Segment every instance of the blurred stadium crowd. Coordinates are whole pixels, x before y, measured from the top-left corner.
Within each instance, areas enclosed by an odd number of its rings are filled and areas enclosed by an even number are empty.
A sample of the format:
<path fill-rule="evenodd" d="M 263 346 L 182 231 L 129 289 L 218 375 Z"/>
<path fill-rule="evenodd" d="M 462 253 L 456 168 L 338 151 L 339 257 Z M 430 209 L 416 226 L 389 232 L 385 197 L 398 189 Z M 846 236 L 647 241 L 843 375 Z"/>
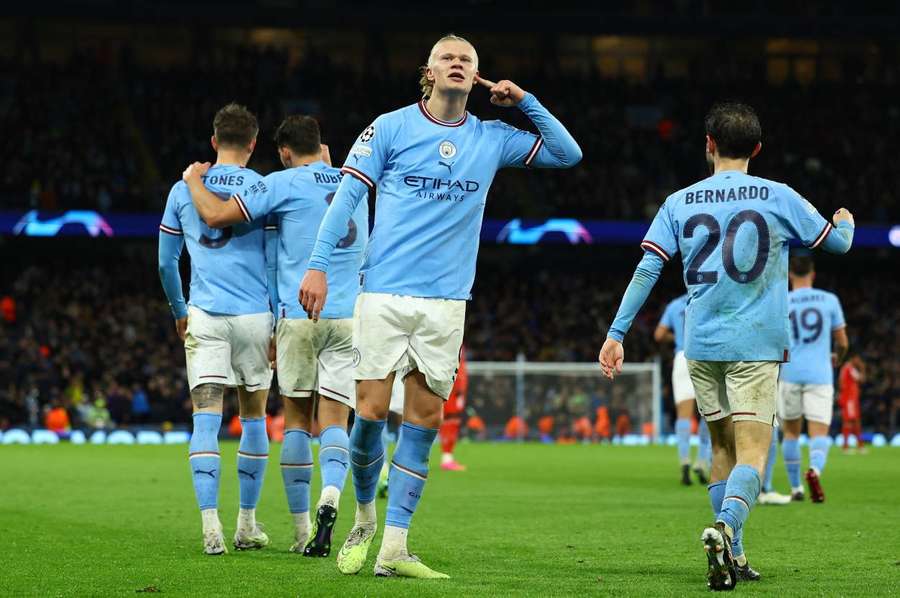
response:
<path fill-rule="evenodd" d="M 80 254 L 37 260 L 16 274 L 5 275 L 0 294 L 3 333 L 0 354 L 0 429 L 15 425 L 43 426 L 50 409 L 62 408 L 71 427 L 109 427 L 153 422 L 188 423 L 191 410 L 184 369 L 184 355 L 155 274 L 154 246 L 142 241 L 103 255 L 92 255 L 86 267 Z M 582 262 L 560 267 L 553 256 L 532 260 L 488 260 L 482 263 L 467 315 L 466 344 L 469 361 L 509 361 L 522 357 L 530 361 L 593 362 L 627 280 L 627 268 L 638 260 L 637 250 L 623 252 L 623 268 L 605 271 L 588 265 L 603 248 L 582 248 Z M 837 289 L 844 306 L 852 348 L 860 351 L 868 367 L 862 406 L 865 429 L 892 435 L 900 430 L 900 343 L 895 332 L 900 320 L 893 299 L 900 291 L 900 283 L 871 271 L 828 271 L 818 277 L 822 288 Z M 555 384 L 545 379 L 527 391 L 525 421 L 517 422 L 535 436 L 544 434 L 548 415 L 555 419 L 552 434 L 564 437 L 597 437 L 599 408 L 605 407 L 609 430 L 628 423 L 615 421 L 628 412 L 628 397 L 614 392 L 598 378 Z M 656 346 L 651 337 L 665 303 L 684 291 L 677 272 L 670 268 L 637 321 L 628 342 L 629 361 L 662 360 L 665 381 L 670 370 L 671 348 Z M 514 411 L 513 404 L 497 404 L 500 387 L 479 392 L 473 377 L 470 405 L 491 428 L 503 427 Z M 275 414 L 278 405 L 273 392 L 270 408 Z M 670 405 L 668 384 L 662 395 Z M 483 248 L 488 255 L 502 249 Z"/>
<path fill-rule="evenodd" d="M 725 97 L 741 98 L 758 108 L 763 125 L 764 152 L 753 162 L 753 172 L 791 184 L 827 214 L 845 202 L 860 222 L 887 223 L 900 217 L 900 199 L 890 146 L 900 135 L 897 64 L 886 50 L 881 60 L 862 62 L 859 53 L 828 55 L 841 77 L 804 77 L 798 68 L 771 84 L 765 54 L 719 52 L 712 42 L 675 74 L 653 67 L 637 80 L 588 68 L 560 68 L 560 57 L 538 60 L 539 67 L 503 71 L 485 51 L 481 67 L 487 77 L 510 78 L 532 91 L 576 134 L 586 156 L 578 169 L 540 174 L 499 172 L 485 214 L 494 218 L 570 217 L 638 220 L 651 218 L 668 193 L 705 175 L 702 118 L 712 101 Z M 157 64 L 140 59 L 125 45 L 75 49 L 63 59 L 46 60 L 38 48 L 21 45 L 0 60 L 0 105 L 3 208 L 54 210 L 85 208 L 105 212 L 161 212 L 169 189 L 189 161 L 211 159 L 211 118 L 217 107 L 236 99 L 256 112 L 262 129 L 250 167 L 266 174 L 280 167 L 270 136 L 285 114 L 306 113 L 318 117 L 333 158 L 339 164 L 358 133 L 378 114 L 417 100 L 416 72 L 393 67 L 387 56 L 367 49 L 358 53 L 364 64 L 350 66 L 311 45 L 298 57 L 287 50 L 237 44 L 195 44 L 187 60 Z M 95 249 L 87 261 L 76 255 L 25 260 L 26 250 L 7 247 L 0 290 L 0 427 L 61 422 L 71 426 L 106 427 L 156 422 L 188 423 L 191 411 L 184 373 L 184 357 L 157 279 L 153 243 L 118 244 L 106 255 Z M 512 254 L 485 247 L 468 312 L 466 342 L 470 361 L 594 361 L 638 253 L 635 248 L 596 247 L 561 256 L 532 248 Z M 893 300 L 900 286 L 887 275 L 897 258 L 881 256 L 880 266 L 858 271 L 823 268 L 819 286 L 836 291 L 844 304 L 852 343 L 869 365 L 863 391 L 865 429 L 893 435 L 900 427 L 900 348 L 895 331 L 900 317 Z M 626 398 L 580 382 L 529 391 L 526 419 L 504 433 L 585 437 L 625 428 Z M 665 302 L 684 292 L 675 267 L 670 267 L 628 339 L 628 360 L 643 361 L 661 357 L 667 380 L 671 350 L 655 345 L 651 335 Z M 493 108 L 476 90 L 469 109 L 483 119 L 500 118 L 525 129 L 531 126 L 518 111 Z M 504 410 L 488 397 L 470 403 L 485 419 Z"/>
<path fill-rule="evenodd" d="M 6 133 L 0 153 L 4 162 L 3 182 L 8 209 L 34 207 L 45 209 L 93 208 L 103 211 L 161 211 L 168 190 L 189 161 L 210 158 L 211 116 L 220 105 L 237 98 L 257 113 L 261 124 L 260 142 L 250 166 L 265 174 L 279 167 L 271 139 L 272 131 L 286 113 L 310 113 L 318 117 L 335 161 L 340 162 L 357 134 L 378 114 L 417 100 L 416 72 L 394 72 L 373 56 L 363 69 L 345 67 L 311 47 L 301 61 L 290 61 L 286 51 L 225 45 L 213 51 L 196 51 L 188 67 L 139 65 L 126 46 L 118 51 L 80 50 L 62 64 L 21 57 L 0 63 L 0 119 Z M 849 197 L 858 223 L 897 219 L 900 209 L 889 144 L 900 135 L 900 109 L 894 100 L 899 85 L 897 65 L 890 61 L 863 68 L 854 57 L 845 57 L 842 72 L 867 74 L 848 82 L 787 80 L 779 85 L 766 85 L 765 56 L 732 62 L 724 58 L 715 65 L 694 61 L 680 78 L 653 71 L 640 83 L 590 72 L 561 74 L 555 64 L 522 72 L 490 72 L 490 76 L 511 78 L 531 90 L 578 135 L 586 157 L 578 169 L 532 176 L 500 172 L 485 214 L 489 217 L 543 217 L 551 215 L 613 219 L 651 218 L 663 198 L 685 182 L 705 175 L 702 119 L 712 100 L 738 96 L 759 109 L 764 129 L 764 147 L 753 168 L 774 179 L 785 180 L 827 212 Z M 503 118 L 519 126 L 530 126 L 521 114 L 491 107 L 485 94 L 474 94 L 470 109 L 483 118 Z"/>

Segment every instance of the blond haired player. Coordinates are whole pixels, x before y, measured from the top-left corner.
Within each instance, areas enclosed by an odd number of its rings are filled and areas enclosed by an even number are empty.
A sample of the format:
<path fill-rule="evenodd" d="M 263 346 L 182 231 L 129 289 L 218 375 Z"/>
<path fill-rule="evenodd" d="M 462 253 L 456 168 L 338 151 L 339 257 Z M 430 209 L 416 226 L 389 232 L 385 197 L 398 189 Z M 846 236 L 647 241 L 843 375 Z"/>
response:
<path fill-rule="evenodd" d="M 573 167 L 581 158 L 581 149 L 564 127 L 530 94 L 511 81 L 492 82 L 478 76 L 478 55 L 470 42 L 452 34 L 437 41 L 430 53 L 421 80 L 424 97 L 418 102 L 376 118 L 360 135 L 342 169 L 346 175 L 324 220 L 298 296 L 312 319 L 317 319 L 327 300 L 326 274 L 333 249 L 346 231 L 347 218 L 370 190 L 377 193 L 374 229 L 361 273 L 362 291 L 355 306 L 353 343 L 356 356 L 357 416 L 350 438 L 352 471 L 357 498 L 356 522 L 338 556 L 338 568 L 349 575 L 362 569 L 376 531 L 375 490 L 384 455 L 382 435 L 396 371 L 406 369 L 404 418 L 393 459 L 385 531 L 374 571 L 377 576 L 445 577 L 422 563 L 407 550 L 407 532 L 428 477 L 428 456 L 441 421 L 443 403 L 448 397 L 456 377 L 466 304 L 473 283 L 481 223 L 488 190 L 498 169 L 506 167 Z M 488 91 L 495 106 L 520 108 L 531 120 L 540 134 L 519 130 L 500 121 L 483 121 L 465 111 L 468 98 L 476 83 Z"/>

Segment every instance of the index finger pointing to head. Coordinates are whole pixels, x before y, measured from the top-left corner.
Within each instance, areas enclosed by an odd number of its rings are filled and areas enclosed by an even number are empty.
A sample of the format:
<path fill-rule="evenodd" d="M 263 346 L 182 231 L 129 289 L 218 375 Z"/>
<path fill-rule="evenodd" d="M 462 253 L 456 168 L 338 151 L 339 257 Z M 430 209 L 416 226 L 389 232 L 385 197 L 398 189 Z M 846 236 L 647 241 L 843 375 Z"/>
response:
<path fill-rule="evenodd" d="M 475 81 L 481 85 L 489 89 L 495 86 L 495 83 L 480 76 L 476 74 Z"/>

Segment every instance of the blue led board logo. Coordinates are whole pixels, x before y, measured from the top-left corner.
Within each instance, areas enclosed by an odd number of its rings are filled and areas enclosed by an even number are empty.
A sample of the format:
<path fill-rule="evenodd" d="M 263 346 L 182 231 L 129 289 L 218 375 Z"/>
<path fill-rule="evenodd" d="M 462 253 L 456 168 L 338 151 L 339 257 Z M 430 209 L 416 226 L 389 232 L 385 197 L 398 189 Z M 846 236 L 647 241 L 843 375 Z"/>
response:
<path fill-rule="evenodd" d="M 62 229 L 70 225 L 80 227 L 91 237 L 105 236 L 110 237 L 115 235 L 112 228 L 102 216 L 95 211 L 75 210 L 68 211 L 59 216 L 42 219 L 37 210 L 33 210 L 26 213 L 13 227 L 12 231 L 14 235 L 19 235 L 35 237 L 53 237 L 59 235 Z M 80 231 L 75 232 L 71 234 L 84 234 Z"/>
<path fill-rule="evenodd" d="M 593 238 L 589 231 L 576 219 L 551 219 L 541 224 L 529 227 L 524 225 L 520 219 L 512 219 L 502 228 L 496 238 L 497 243 L 532 245 L 538 244 L 547 236 L 555 233 L 564 235 L 570 244 L 584 243 L 589 244 L 593 243 Z"/>

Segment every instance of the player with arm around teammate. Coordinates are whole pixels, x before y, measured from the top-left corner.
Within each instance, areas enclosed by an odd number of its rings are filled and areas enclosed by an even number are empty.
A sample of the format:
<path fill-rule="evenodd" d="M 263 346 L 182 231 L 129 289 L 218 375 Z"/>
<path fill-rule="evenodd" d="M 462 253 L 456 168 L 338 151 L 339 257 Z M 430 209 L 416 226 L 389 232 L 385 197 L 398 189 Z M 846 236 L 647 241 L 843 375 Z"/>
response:
<path fill-rule="evenodd" d="M 793 500 L 803 500 L 803 490 L 800 480 L 800 460 L 799 438 L 805 418 L 809 439 L 809 467 L 805 475 L 812 502 L 824 502 L 825 497 L 820 478 L 825 466 L 831 443 L 829 432 L 834 404 L 833 366 L 843 360 L 849 346 L 843 310 L 836 295 L 813 287 L 815 272 L 812 258 L 804 254 L 791 257 L 789 275 L 792 289 L 789 295 L 789 317 L 792 343 L 790 361 L 782 365 L 780 374 L 778 412 L 784 428 L 784 437 L 782 449 Z"/>
<path fill-rule="evenodd" d="M 481 223 L 488 190 L 497 170 L 506 167 L 570 168 L 581 159 L 581 149 L 564 127 L 534 97 L 510 81 L 490 82 L 478 76 L 478 56 L 472 44 L 457 36 L 445 36 L 434 45 L 422 73 L 423 100 L 379 117 L 361 133 L 342 169 L 346 175 L 319 232 L 315 250 L 300 288 L 300 301 L 316 319 L 327 295 L 326 274 L 332 249 L 345 232 L 347 216 L 370 190 L 377 190 L 375 225 L 361 274 L 363 287 L 354 311 L 354 345 L 357 352 L 357 418 L 351 436 L 351 464 L 357 499 L 356 522 L 337 558 L 340 572 L 354 574 L 362 568 L 376 530 L 375 489 L 384 453 L 381 431 L 386 419 L 395 372 L 406 369 L 403 420 L 392 464 L 385 533 L 375 567 L 376 576 L 447 577 L 426 566 L 407 551 L 407 531 L 428 476 L 428 454 L 441 422 L 442 405 L 451 392 L 462 340 L 465 306 L 473 281 Z M 497 121 L 482 121 L 464 109 L 474 83 L 489 90 L 494 105 L 519 108 L 531 119 L 541 135 L 526 132 Z"/>
<path fill-rule="evenodd" d="M 684 354 L 684 319 L 689 295 L 685 294 L 667 304 L 662 317 L 654 332 L 654 339 L 659 343 L 674 343 L 674 352 L 672 375 L 672 385 L 676 411 L 676 432 L 679 457 L 681 468 L 681 484 L 691 485 L 690 471 L 693 470 L 701 484 L 708 483 L 711 452 L 709 433 L 705 420 L 701 418 L 699 425 L 700 444 L 692 469 L 690 458 L 690 447 L 691 425 L 695 410 L 695 394 Z"/>
<path fill-rule="evenodd" d="M 289 116 L 279 127 L 274 137 L 284 169 L 234 193 L 226 203 L 218 200 L 199 179 L 205 165 L 193 163 L 185 173 L 194 203 L 203 217 L 213 226 L 226 227 L 239 222 L 259 221 L 274 217 L 278 232 L 277 282 L 279 287 L 278 320 L 276 334 L 276 368 L 284 407 L 285 433 L 281 456 L 281 468 L 288 504 L 295 526 L 295 540 L 290 550 L 308 556 L 328 557 L 339 503 L 349 464 L 347 424 L 350 411 L 355 405 L 355 384 L 353 379 L 352 310 L 359 288 L 358 273 L 368 236 L 368 204 L 361 201 L 347 223 L 345 236 L 339 240 L 327 276 L 334 293 L 319 322 L 312 322 L 298 302 L 295 291 L 305 270 L 320 223 L 343 175 L 330 165 L 326 147 L 321 145 L 318 122 L 307 116 Z M 321 432 L 319 457 L 322 480 L 322 491 L 311 528 L 309 512 L 312 459 L 310 433 L 315 403 Z"/>
<path fill-rule="evenodd" d="M 702 532 L 702 540 L 708 559 L 708 586 L 714 590 L 732 590 L 739 579 L 752 580 L 760 578 L 747 564 L 741 541 L 743 525 L 760 491 L 760 477 L 765 466 L 775 416 L 778 369 L 789 353 L 787 272 L 788 242 L 795 237 L 811 248 L 821 246 L 829 252 L 844 253 L 852 246 L 853 216 L 843 208 L 834 214 L 834 225 L 824 219 L 811 204 L 786 185 L 747 174 L 749 162 L 761 149 L 761 126 L 754 110 L 743 104 L 725 103 L 714 106 L 705 119 L 707 156 L 713 175 L 666 198 L 641 245 L 645 252 L 628 287 L 599 356 L 602 371 L 611 378 L 621 371 L 624 355 L 622 340 L 658 277 L 664 264 L 680 250 L 684 267 L 684 278 L 690 297 L 686 314 L 686 354 L 700 412 L 709 425 L 714 452 L 709 493 L 716 523 Z"/>
<path fill-rule="evenodd" d="M 262 548 L 270 541 L 255 522 L 255 510 L 261 490 L 268 453 L 268 440 L 265 424 L 265 408 L 272 374 L 269 364 L 268 351 L 273 322 L 267 287 L 263 223 L 237 224 L 218 230 L 206 225 L 193 206 L 187 186 L 181 180 L 171 189 L 159 229 L 159 269 L 161 280 L 176 321 L 176 329 L 185 346 L 187 373 L 193 407 L 193 426 L 189 454 L 193 483 L 202 519 L 204 551 L 211 556 L 227 552 L 217 511 L 219 483 L 221 470 L 218 443 L 225 387 L 237 386 L 242 430 L 238 456 L 240 508 L 234 546 L 238 549 Z M 258 130 L 257 118 L 244 107 L 229 103 L 214 116 L 212 144 L 217 153 L 217 162 L 203 174 L 216 203 L 262 178 L 246 165 L 255 147 Z M 178 266 L 180 254 L 186 243 L 191 260 L 190 305 L 185 305 Z"/>

